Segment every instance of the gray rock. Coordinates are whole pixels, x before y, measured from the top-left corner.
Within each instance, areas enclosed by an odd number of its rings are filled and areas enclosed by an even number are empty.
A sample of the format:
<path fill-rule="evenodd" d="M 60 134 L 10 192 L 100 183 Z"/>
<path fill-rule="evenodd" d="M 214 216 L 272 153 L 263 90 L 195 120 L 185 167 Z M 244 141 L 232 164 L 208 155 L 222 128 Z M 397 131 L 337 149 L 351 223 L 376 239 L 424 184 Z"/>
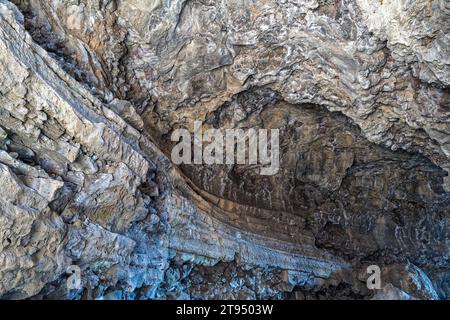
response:
<path fill-rule="evenodd" d="M 174 1 L 86 1 L 0 0 L 0 187 L 0 298 L 175 299 L 284 299 L 428 299 L 449 298 L 450 162 L 449 92 L 450 78 L 450 8 L 446 1 L 396 1 L 370 2 L 357 0 L 241 1 L 178 0 Z M 260 176 L 255 166 L 174 166 L 168 157 L 174 144 L 169 138 L 175 128 L 192 129 L 194 120 L 203 121 L 205 128 L 280 128 L 281 170 L 276 176 Z M 379 264 L 384 281 L 382 291 L 371 291 L 365 286 L 366 266 Z M 71 291 L 66 282 L 66 271 L 71 265 L 81 268 L 82 289 Z"/>

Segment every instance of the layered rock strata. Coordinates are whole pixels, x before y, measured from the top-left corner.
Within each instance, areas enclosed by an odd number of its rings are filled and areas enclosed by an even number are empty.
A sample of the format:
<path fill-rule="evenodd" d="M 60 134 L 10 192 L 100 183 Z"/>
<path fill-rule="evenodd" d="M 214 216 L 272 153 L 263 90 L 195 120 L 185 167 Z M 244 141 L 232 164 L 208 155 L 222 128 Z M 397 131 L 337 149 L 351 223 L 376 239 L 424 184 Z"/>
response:
<path fill-rule="evenodd" d="M 169 298 L 318 299 L 344 298 L 357 299 L 436 299 L 449 297 L 450 163 L 449 93 L 450 71 L 450 5 L 445 1 L 361 1 L 357 0 L 241 1 L 175 0 L 83 1 L 0 0 L 0 178 L 0 297 L 7 299 L 165 299 Z M 205 129 L 257 128 L 280 129 L 280 172 L 273 176 L 260 176 L 258 165 L 175 165 L 170 161 L 171 135 L 176 128 L 193 129 L 194 121 L 203 121 Z M 377 264 L 382 270 L 383 290 L 368 290 L 366 267 Z M 69 290 L 67 270 L 73 265 L 81 269 L 83 289 Z"/>

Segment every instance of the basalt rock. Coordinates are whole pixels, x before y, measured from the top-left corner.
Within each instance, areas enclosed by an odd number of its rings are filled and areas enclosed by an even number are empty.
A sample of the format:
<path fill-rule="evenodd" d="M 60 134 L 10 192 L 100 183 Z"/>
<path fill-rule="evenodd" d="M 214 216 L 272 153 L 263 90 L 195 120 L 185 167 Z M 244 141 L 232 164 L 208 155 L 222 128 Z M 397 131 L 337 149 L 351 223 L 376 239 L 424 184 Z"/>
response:
<path fill-rule="evenodd" d="M 302 0 L 290 1 L 210 0 L 86 0 L 82 1 L 0 0 L 0 222 L 0 297 L 7 299 L 446 299 L 450 298 L 450 4 L 445 0 L 424 1 Z M 259 175 L 259 165 L 174 165 L 171 160 L 172 133 L 181 127 L 193 131 L 194 121 L 202 121 L 204 129 L 280 129 L 280 171 L 274 176 Z M 373 291 L 366 285 L 368 265 L 380 266 L 381 289 Z M 74 266 L 80 269 L 81 287 L 76 289 L 67 284 Z"/>

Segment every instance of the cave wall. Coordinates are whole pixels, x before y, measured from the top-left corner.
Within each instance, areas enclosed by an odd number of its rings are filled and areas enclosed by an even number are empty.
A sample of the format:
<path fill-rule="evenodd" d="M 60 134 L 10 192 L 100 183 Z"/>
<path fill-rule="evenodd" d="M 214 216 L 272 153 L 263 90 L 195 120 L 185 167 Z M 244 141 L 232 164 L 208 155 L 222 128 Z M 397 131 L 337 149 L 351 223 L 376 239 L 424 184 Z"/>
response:
<path fill-rule="evenodd" d="M 3 76 L 0 81 L 0 183 L 4 191 L 0 195 L 0 297 L 5 298 L 83 298 L 87 299 L 224 298 L 366 299 L 387 297 L 433 299 L 449 297 L 450 130 L 449 125 L 450 5 L 445 1 L 362 1 L 356 0 L 240 1 L 176 0 L 82 1 L 0 0 L 0 63 Z M 259 176 L 258 167 L 245 165 L 173 165 L 170 160 L 171 134 L 177 128 L 193 129 L 193 121 L 203 121 L 204 128 L 280 128 L 281 158 L 280 172 L 273 176 Z M 374 264 L 382 266 L 383 290 L 376 292 L 367 289 L 365 267 Z M 68 290 L 66 270 L 71 265 L 80 266 L 83 276 L 83 290 Z"/>

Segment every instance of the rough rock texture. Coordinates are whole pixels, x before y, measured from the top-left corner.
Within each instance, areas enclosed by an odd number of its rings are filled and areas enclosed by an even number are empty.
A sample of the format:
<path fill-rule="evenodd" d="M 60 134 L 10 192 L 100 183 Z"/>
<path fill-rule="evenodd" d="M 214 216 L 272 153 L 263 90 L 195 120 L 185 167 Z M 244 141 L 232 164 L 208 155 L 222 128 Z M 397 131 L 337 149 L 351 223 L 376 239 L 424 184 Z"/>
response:
<path fill-rule="evenodd" d="M 81 0 L 0 0 L 0 192 L 0 297 L 7 299 L 46 299 L 69 298 L 98 299 L 236 299 L 443 299 L 450 298 L 450 3 L 445 0 L 259 0 Z M 169 159 L 172 131 L 183 126 L 192 130 L 194 120 L 204 121 L 205 128 L 280 128 L 281 170 L 276 176 L 260 176 L 257 166 L 174 166 Z M 383 290 L 375 291 L 366 288 L 367 265 L 381 266 Z M 66 283 L 68 266 L 81 267 L 83 290 L 68 290 Z"/>

